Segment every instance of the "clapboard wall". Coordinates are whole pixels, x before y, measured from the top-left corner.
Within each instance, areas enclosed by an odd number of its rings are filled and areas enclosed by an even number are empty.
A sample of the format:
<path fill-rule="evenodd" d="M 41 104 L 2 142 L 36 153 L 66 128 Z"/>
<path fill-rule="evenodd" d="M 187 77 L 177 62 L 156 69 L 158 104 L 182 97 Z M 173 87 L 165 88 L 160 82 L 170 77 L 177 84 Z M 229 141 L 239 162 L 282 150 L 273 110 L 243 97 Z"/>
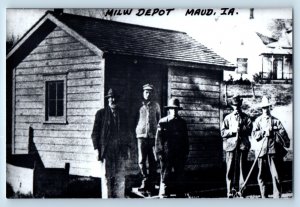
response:
<path fill-rule="evenodd" d="M 222 140 L 220 137 L 220 97 L 221 99 L 220 90 L 220 84 L 222 76 L 222 71 L 210 70 L 206 67 L 201 68 L 201 66 L 198 68 L 170 67 L 168 73 L 168 96 L 178 98 L 183 108 L 179 113 L 187 122 L 188 125 L 190 146 L 189 156 L 187 161 L 186 168 L 192 170 L 213 167 L 219 167 L 222 163 Z"/>
<path fill-rule="evenodd" d="M 96 156 L 92 146 L 91 135 L 95 114 L 98 109 L 102 107 L 104 103 L 103 99 L 104 91 L 103 83 L 104 75 L 104 59 L 96 55 L 90 50 L 71 36 L 58 27 L 56 27 L 14 70 L 14 92 L 15 96 L 13 102 L 14 108 L 13 129 L 13 153 L 20 154 L 28 153 L 28 130 L 30 126 L 33 128 L 34 142 L 36 147 L 45 167 L 64 168 L 66 162 L 70 163 L 70 173 L 78 175 L 91 175 L 96 161 Z M 66 74 L 66 114 L 67 124 L 55 124 L 45 123 L 44 96 L 45 98 L 45 75 Z"/>

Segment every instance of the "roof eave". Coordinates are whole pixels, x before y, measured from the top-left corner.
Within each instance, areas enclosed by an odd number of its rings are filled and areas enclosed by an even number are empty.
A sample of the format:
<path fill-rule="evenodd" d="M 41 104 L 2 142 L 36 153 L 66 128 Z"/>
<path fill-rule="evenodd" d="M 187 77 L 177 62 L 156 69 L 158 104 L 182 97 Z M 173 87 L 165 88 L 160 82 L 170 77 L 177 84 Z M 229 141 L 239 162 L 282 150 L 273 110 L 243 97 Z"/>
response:
<path fill-rule="evenodd" d="M 30 37 L 32 35 L 48 20 L 49 20 L 62 29 L 67 33 L 76 39 L 84 45 L 90 49 L 97 55 L 101 57 L 103 56 L 103 51 L 99 48 L 80 35 L 75 31 L 59 20 L 49 12 L 46 12 L 45 14 L 33 27 L 29 29 L 27 33 L 25 33 L 21 39 L 15 44 L 11 50 L 7 55 L 6 59 L 7 61 L 12 57 L 14 53 L 20 49 L 20 48 Z"/>
<path fill-rule="evenodd" d="M 212 67 L 216 70 L 222 70 L 231 71 L 235 71 L 236 67 L 235 65 L 224 65 L 208 63 L 201 62 L 185 61 L 176 60 L 176 59 L 161 58 L 149 56 L 145 56 L 133 54 L 126 54 L 119 52 L 106 51 L 104 57 L 108 55 L 113 55 L 111 56 L 117 55 L 134 58 L 134 57 L 143 59 L 144 61 L 146 57 L 148 59 L 153 59 L 161 61 L 163 61 L 163 65 L 164 64 L 171 66 L 177 66 L 182 64 L 187 66 L 190 67 L 196 67 L 200 65 L 206 65 L 210 67 Z M 168 61 L 168 63 L 164 62 L 167 61 Z"/>

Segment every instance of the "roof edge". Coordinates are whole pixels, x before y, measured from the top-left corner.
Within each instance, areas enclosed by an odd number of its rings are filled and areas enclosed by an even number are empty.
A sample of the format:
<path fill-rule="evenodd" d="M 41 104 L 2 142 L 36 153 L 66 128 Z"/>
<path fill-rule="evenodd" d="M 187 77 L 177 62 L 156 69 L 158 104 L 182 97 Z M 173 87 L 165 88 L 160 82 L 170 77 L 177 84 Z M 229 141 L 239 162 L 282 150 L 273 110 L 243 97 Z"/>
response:
<path fill-rule="evenodd" d="M 51 13 L 49 11 L 50 17 L 49 15 L 49 20 L 53 21 L 54 23 L 70 35 L 76 39 L 84 45 L 90 49 L 97 55 L 101 57 L 103 56 L 103 51 L 98 48 L 97 46 L 90 42 L 85 38 L 81 36 L 81 35 L 71 28 L 62 22 L 58 19 Z"/>
<path fill-rule="evenodd" d="M 8 54 L 6 55 L 6 59 L 7 59 L 22 45 L 37 29 L 38 28 L 48 19 L 47 16 L 49 12 L 47 11 L 31 28 L 20 38 L 12 48 Z"/>
<path fill-rule="evenodd" d="M 155 30 L 159 30 L 163 31 L 170 32 L 178 33 L 187 34 L 186 32 L 177 30 L 161 28 L 154 27 L 152 26 L 148 26 L 137 24 L 124 22 L 112 20 L 100 19 L 101 18 L 92 17 L 81 15 L 74 14 L 68 13 L 63 13 L 63 15 L 74 16 L 87 19 L 92 19 L 97 21 L 101 21 L 107 23 L 112 23 L 117 24 L 128 25 L 138 27 Z M 54 16 L 57 15 L 52 11 L 47 11 L 50 13 Z"/>
<path fill-rule="evenodd" d="M 29 29 L 13 47 L 10 51 L 6 56 L 6 60 L 8 60 L 19 48 L 38 28 L 46 22 L 46 20 L 50 20 L 51 21 L 62 29 L 67 33 L 76 39 L 84 45 L 90 49 L 97 55 L 101 57 L 103 56 L 103 51 L 102 51 L 96 46 L 87 40 L 65 24 L 55 17 L 51 11 L 46 11 L 44 15 Z"/>
<path fill-rule="evenodd" d="M 105 55 L 109 55 L 116 56 L 114 55 L 121 56 L 129 56 L 132 58 L 134 57 L 144 59 L 142 60 L 146 60 L 144 58 L 157 60 L 163 62 L 168 61 L 168 64 L 166 65 L 173 66 L 180 66 L 185 65 L 185 66 L 193 68 L 200 65 L 205 65 L 210 67 L 214 67 L 217 70 L 236 71 L 234 70 L 238 67 L 235 65 L 225 65 L 215 64 L 203 63 L 187 61 L 183 61 L 171 59 L 165 58 L 160 58 L 148 56 L 134 55 L 125 54 L 121 53 L 116 53 L 106 52 Z"/>

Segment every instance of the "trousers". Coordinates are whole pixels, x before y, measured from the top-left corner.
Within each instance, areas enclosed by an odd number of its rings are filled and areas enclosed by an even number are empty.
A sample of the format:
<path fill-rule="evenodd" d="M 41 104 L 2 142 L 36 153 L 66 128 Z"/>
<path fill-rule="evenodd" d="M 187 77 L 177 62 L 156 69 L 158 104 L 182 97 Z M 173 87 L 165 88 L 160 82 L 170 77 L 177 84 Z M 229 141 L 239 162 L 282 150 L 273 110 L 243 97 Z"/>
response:
<path fill-rule="evenodd" d="M 271 174 L 272 179 L 273 191 L 273 198 L 280 198 L 281 196 L 281 181 L 280 177 L 282 164 L 283 161 L 281 156 L 277 156 L 274 154 L 267 154 L 258 159 L 258 169 L 259 169 L 257 178 L 262 198 L 267 198 L 266 187 L 266 176 L 268 172 L 269 169 Z"/>
<path fill-rule="evenodd" d="M 232 194 L 232 190 L 234 189 L 238 191 L 239 191 L 244 182 L 247 175 L 246 163 L 247 163 L 248 150 L 239 150 L 234 149 L 236 150 L 226 152 L 226 174 L 227 194 L 228 196 Z"/>
<path fill-rule="evenodd" d="M 124 157 L 122 156 L 121 149 L 122 146 L 119 145 L 117 139 L 113 139 L 108 147 L 103 160 L 102 165 L 105 169 L 103 182 L 102 183 L 102 198 L 124 198 L 125 196 L 125 178 L 126 174 L 125 169 L 125 165 L 126 163 Z"/>
<path fill-rule="evenodd" d="M 141 173 L 143 177 L 143 181 L 142 185 L 153 185 L 153 179 L 155 175 L 156 171 L 157 165 L 155 158 L 154 150 L 155 140 L 154 138 L 138 138 L 138 162 Z M 147 160 L 148 162 L 148 171 L 147 168 Z"/>
<path fill-rule="evenodd" d="M 175 194 L 183 193 L 184 191 L 183 180 L 184 182 L 183 176 L 184 174 L 185 158 L 180 158 L 175 156 L 174 155 L 172 159 L 162 159 L 160 160 L 161 170 L 161 175 L 160 194 L 164 194 L 168 195 L 171 193 L 177 193 Z"/>

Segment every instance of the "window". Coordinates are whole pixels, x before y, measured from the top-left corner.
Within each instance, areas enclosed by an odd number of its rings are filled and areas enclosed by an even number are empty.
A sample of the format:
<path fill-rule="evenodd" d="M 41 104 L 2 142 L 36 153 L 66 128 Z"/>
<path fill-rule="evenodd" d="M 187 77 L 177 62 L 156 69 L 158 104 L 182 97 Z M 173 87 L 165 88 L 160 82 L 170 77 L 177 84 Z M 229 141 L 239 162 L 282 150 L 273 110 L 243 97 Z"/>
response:
<path fill-rule="evenodd" d="M 281 80 L 288 79 L 292 79 L 292 62 L 290 57 L 289 57 L 278 55 L 274 56 L 270 56 L 272 57 L 264 56 L 263 59 L 263 68 L 262 75 L 263 79 Z"/>
<path fill-rule="evenodd" d="M 292 69 L 292 61 L 291 57 L 288 57 L 284 58 L 283 74 L 283 78 L 286 79 L 292 79 L 293 72 Z"/>
<path fill-rule="evenodd" d="M 265 79 L 271 79 L 272 71 L 271 73 L 272 62 L 270 58 L 271 57 L 264 56 L 263 59 L 263 69 L 262 78 Z"/>
<path fill-rule="evenodd" d="M 275 59 L 273 64 L 273 68 L 274 74 L 272 75 L 274 75 L 273 79 L 283 79 L 283 66 L 282 59 L 280 59 L 279 57 Z"/>
<path fill-rule="evenodd" d="M 64 85 L 63 81 L 50 81 L 46 83 L 46 115 L 47 119 L 50 117 L 58 117 L 63 116 L 64 110 L 63 112 L 64 90 Z"/>
<path fill-rule="evenodd" d="M 66 123 L 66 75 L 56 75 L 46 76 L 45 74 L 44 78 L 45 96 L 44 108 L 45 116 L 45 123 Z"/>

